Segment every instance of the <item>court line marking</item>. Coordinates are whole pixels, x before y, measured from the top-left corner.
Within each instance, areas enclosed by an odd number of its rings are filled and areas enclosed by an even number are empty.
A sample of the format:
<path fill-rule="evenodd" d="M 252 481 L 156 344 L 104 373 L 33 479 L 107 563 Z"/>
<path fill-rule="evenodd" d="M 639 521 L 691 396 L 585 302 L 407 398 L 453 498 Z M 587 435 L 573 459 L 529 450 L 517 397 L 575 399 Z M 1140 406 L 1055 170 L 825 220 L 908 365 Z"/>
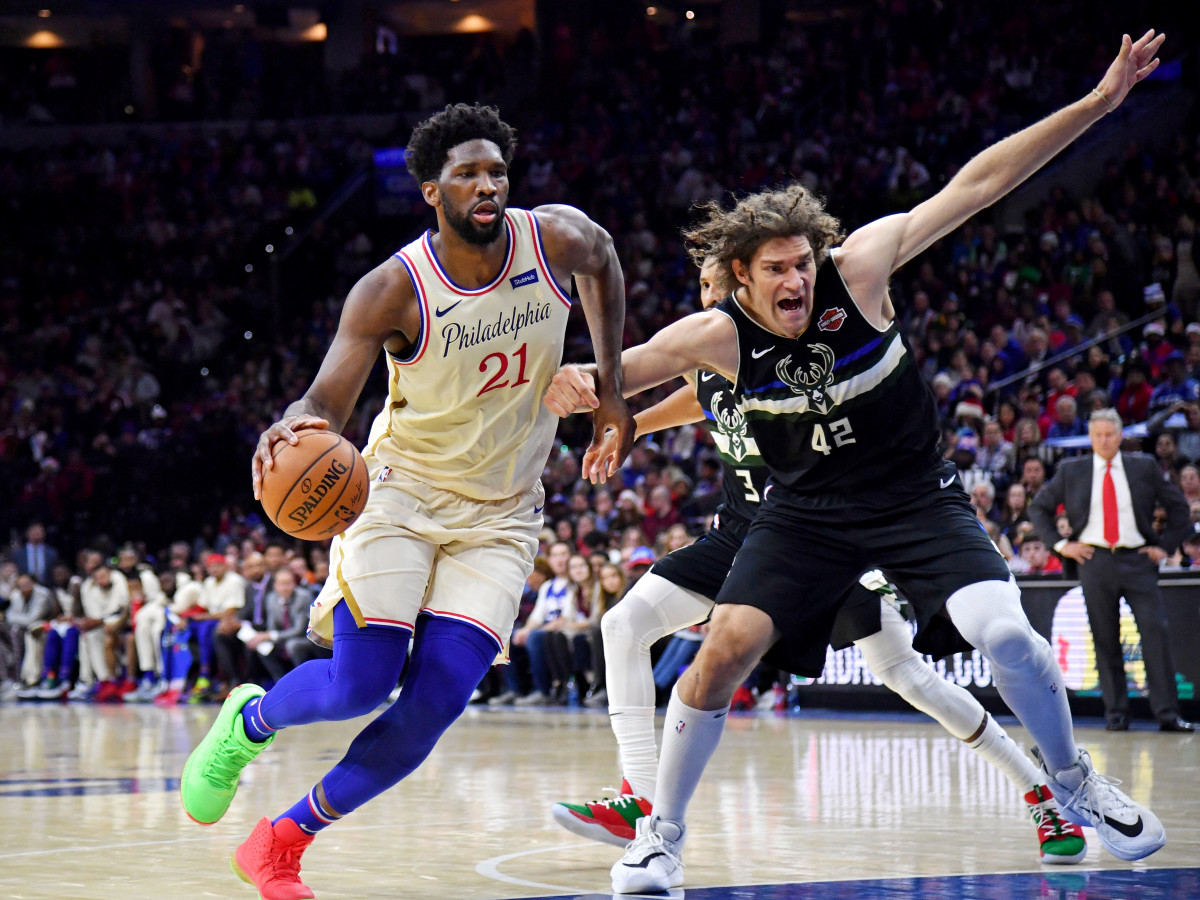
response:
<path fill-rule="evenodd" d="M 587 889 L 537 882 L 518 878 L 504 874 L 499 871 L 499 866 L 505 862 L 515 859 L 536 854 L 574 850 L 578 850 L 580 845 L 576 842 L 572 844 L 538 848 L 492 857 L 479 862 L 475 867 L 476 873 L 498 881 L 523 887 L 529 887 L 571 894 L 581 894 L 596 893 Z"/>
<path fill-rule="evenodd" d="M 482 861 L 475 866 L 476 873 L 489 878 L 513 885 L 555 891 L 580 897 L 604 897 L 611 896 L 611 892 L 606 890 L 598 891 L 582 888 L 550 884 L 521 879 L 499 872 L 499 866 L 505 862 L 518 858 L 544 853 L 549 853 L 580 849 L 578 842 L 567 845 L 537 848 L 494 857 Z M 653 897 L 659 900 L 684 900 L 684 892 L 679 889 L 672 889 L 667 892 L 650 895 L 634 894 L 627 896 L 634 897 Z"/>

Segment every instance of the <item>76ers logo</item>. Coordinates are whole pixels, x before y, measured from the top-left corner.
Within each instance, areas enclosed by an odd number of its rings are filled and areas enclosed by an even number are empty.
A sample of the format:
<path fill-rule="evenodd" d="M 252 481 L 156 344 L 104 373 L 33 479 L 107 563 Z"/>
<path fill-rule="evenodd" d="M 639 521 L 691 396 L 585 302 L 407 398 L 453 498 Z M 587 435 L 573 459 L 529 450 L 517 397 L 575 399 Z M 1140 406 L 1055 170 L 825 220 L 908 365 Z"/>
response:
<path fill-rule="evenodd" d="M 837 307 L 826 310 L 820 317 L 817 324 L 820 331 L 829 331 L 831 332 L 839 330 L 842 326 L 846 319 L 847 315 L 843 308 Z"/>

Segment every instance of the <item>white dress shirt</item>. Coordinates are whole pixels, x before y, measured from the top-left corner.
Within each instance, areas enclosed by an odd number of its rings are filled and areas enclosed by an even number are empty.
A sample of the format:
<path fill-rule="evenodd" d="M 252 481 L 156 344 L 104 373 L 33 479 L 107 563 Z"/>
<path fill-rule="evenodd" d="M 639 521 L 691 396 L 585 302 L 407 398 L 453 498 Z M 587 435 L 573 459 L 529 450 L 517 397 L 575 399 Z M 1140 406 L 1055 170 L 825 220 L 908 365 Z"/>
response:
<path fill-rule="evenodd" d="M 1133 500 L 1120 453 L 1113 458 L 1111 471 L 1115 489 L 1118 513 L 1119 536 L 1113 547 L 1135 549 L 1146 545 L 1146 540 L 1137 528 L 1133 510 Z M 1080 542 L 1104 548 L 1110 547 L 1104 536 L 1103 486 L 1107 462 L 1098 455 L 1093 455 L 1093 474 L 1089 518 L 1078 538 Z"/>

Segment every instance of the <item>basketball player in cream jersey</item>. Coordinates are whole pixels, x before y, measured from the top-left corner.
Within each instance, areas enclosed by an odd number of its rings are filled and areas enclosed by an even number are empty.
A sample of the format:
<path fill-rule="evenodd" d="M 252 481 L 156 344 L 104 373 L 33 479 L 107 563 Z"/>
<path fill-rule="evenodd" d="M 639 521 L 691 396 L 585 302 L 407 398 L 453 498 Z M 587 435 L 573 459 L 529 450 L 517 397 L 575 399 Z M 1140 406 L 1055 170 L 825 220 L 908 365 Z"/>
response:
<path fill-rule="evenodd" d="M 267 899 L 314 897 L 299 877 L 299 857 L 319 831 L 401 780 L 423 761 L 445 729 L 462 713 L 473 690 L 508 641 L 525 580 L 532 570 L 545 499 L 540 480 L 558 420 L 540 401 L 559 365 L 570 304 L 569 283 L 575 278 L 599 364 L 598 435 L 613 427 L 632 445 L 634 425 L 622 398 L 619 358 L 624 312 L 623 275 L 609 235 L 579 211 L 567 206 L 544 206 L 532 211 L 507 208 L 508 172 L 516 135 L 493 108 L 457 104 L 417 126 L 408 145 L 408 165 L 437 216 L 438 230 L 424 234 L 360 280 L 348 296 L 338 330 L 313 384 L 261 437 L 251 466 L 256 497 L 274 445 L 306 427 L 342 429 L 382 348 L 389 371 L 388 396 L 363 453 L 373 482 L 365 511 L 331 546 L 330 579 L 311 610 L 310 636 L 333 645 L 333 659 L 307 661 L 268 691 L 246 684 L 231 693 L 211 730 L 186 764 L 180 788 L 186 813 L 202 824 L 217 822 L 231 803 L 241 770 L 287 725 L 354 718 L 376 710 L 404 674 L 401 697 L 359 734 L 341 761 L 292 807 L 274 820 L 264 818 L 234 854 L 234 869 Z"/>

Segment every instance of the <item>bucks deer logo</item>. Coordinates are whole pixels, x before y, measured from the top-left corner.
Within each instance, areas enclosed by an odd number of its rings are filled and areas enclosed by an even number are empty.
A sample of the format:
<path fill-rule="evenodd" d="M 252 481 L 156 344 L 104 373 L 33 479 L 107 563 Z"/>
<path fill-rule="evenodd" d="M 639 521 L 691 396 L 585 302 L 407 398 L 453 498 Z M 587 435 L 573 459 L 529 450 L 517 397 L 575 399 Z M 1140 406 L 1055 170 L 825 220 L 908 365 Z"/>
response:
<path fill-rule="evenodd" d="M 795 393 L 804 395 L 808 398 L 810 410 L 822 414 L 828 413 L 834 404 L 826 389 L 833 383 L 833 370 L 835 359 L 833 352 L 827 345 L 816 343 L 811 346 L 815 357 L 792 368 L 791 354 L 785 357 L 776 365 L 776 373 L 779 379 Z"/>
<path fill-rule="evenodd" d="M 721 406 L 721 400 L 725 395 L 725 391 L 718 391 L 713 394 L 710 404 L 710 408 L 719 431 L 728 438 L 729 446 L 729 455 L 737 462 L 741 462 L 747 455 L 746 435 L 747 429 L 745 417 L 738 408 L 731 403 L 725 406 Z"/>

